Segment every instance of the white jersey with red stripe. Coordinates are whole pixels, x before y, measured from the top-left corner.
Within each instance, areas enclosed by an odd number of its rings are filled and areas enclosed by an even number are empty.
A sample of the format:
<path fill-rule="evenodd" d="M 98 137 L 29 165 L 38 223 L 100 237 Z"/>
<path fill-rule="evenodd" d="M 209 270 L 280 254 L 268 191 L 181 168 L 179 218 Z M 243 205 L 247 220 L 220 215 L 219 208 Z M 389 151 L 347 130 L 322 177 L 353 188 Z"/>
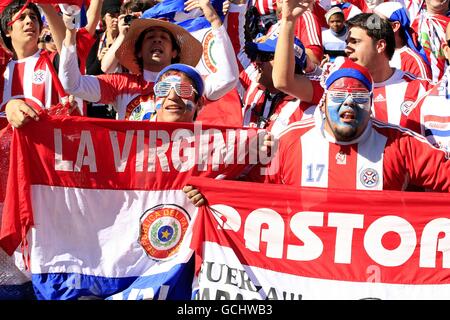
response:
<path fill-rule="evenodd" d="M 385 81 L 380 83 L 374 83 L 373 96 L 373 104 L 372 111 L 374 118 L 386 122 L 397 125 L 399 125 L 402 113 L 407 113 L 413 103 L 431 87 L 431 83 L 424 79 L 418 79 L 414 76 L 408 73 L 398 69 L 396 69 L 391 77 Z"/>
<path fill-rule="evenodd" d="M 338 142 L 328 133 L 324 129 L 324 116 L 317 107 L 314 118 L 308 120 L 296 122 L 288 127 L 280 136 L 278 154 L 272 161 L 270 169 L 271 175 L 266 176 L 266 182 L 308 187 L 335 188 L 353 190 L 405 190 L 409 183 L 438 191 L 450 191 L 450 161 L 446 159 L 447 154 L 441 150 L 432 146 L 424 137 L 406 129 L 375 120 L 369 121 L 367 128 L 357 139 L 347 142 Z"/>
<path fill-rule="evenodd" d="M 407 117 L 402 119 L 402 125 L 421 134 L 426 137 L 429 142 L 435 146 L 450 152 L 450 89 L 449 85 L 450 73 L 450 67 L 448 67 L 446 72 L 442 79 L 420 99 L 413 105 L 410 112 Z"/>
<path fill-rule="evenodd" d="M 5 69 L 1 82 L 3 90 L 1 92 L 2 96 L 1 99 L 0 110 L 4 110 L 6 103 L 10 100 L 15 98 L 24 99 L 34 107 L 42 108 L 49 108 L 59 102 L 59 98 L 57 93 L 53 87 L 51 74 L 44 59 L 41 55 L 41 50 L 38 50 L 34 55 L 20 60 L 10 60 Z"/>
<path fill-rule="evenodd" d="M 419 54 L 407 46 L 404 46 L 395 50 L 394 54 L 389 63 L 391 67 L 395 67 L 396 68 L 414 75 L 418 78 L 426 79 L 431 81 L 432 76 L 430 67 L 423 59 Z"/>

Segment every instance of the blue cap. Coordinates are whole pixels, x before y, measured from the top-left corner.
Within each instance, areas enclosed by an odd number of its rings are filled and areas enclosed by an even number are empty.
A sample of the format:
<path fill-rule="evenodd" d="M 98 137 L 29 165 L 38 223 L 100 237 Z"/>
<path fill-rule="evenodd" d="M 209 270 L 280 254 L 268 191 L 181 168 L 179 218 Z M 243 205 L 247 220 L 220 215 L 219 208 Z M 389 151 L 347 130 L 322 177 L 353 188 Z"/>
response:
<path fill-rule="evenodd" d="M 326 79 L 325 84 L 327 90 L 337 80 L 345 77 L 349 78 L 353 78 L 363 83 L 366 88 L 372 93 L 373 87 L 373 80 L 371 75 L 369 71 L 366 67 L 360 65 L 354 62 L 350 59 L 346 57 L 337 57 Z"/>
<path fill-rule="evenodd" d="M 204 90 L 204 84 L 203 79 L 199 72 L 194 68 L 191 66 L 185 64 L 181 64 L 179 63 L 177 64 L 172 64 L 162 69 L 159 73 L 155 81 L 155 83 L 159 82 L 162 75 L 168 71 L 174 70 L 175 71 L 179 71 L 184 73 L 193 81 L 195 89 L 196 89 L 200 97 L 201 95 L 202 97 Z"/>
<path fill-rule="evenodd" d="M 253 42 L 253 45 L 250 45 L 250 48 L 258 51 L 263 52 L 275 53 L 278 37 L 278 33 L 274 33 L 268 37 L 262 42 Z M 306 57 L 305 48 L 301 41 L 295 36 L 294 43 L 295 63 L 301 66 L 302 70 L 306 67 Z"/>

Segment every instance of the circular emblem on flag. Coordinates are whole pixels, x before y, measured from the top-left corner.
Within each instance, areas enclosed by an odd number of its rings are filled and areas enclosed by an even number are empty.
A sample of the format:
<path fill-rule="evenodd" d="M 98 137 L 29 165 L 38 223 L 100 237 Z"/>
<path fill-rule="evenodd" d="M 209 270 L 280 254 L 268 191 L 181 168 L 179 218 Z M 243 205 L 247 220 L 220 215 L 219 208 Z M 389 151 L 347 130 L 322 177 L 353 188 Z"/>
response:
<path fill-rule="evenodd" d="M 401 111 L 404 115 L 408 116 L 412 109 L 411 108 L 414 102 L 412 101 L 404 101 L 401 105 L 400 107 Z"/>
<path fill-rule="evenodd" d="M 163 204 L 154 207 L 144 212 L 140 219 L 140 233 L 139 242 L 144 249 L 151 258 L 157 260 L 165 260 L 171 258 L 178 250 L 188 226 L 190 218 L 189 214 L 182 208 L 176 205 L 170 204 Z"/>
<path fill-rule="evenodd" d="M 214 59 L 212 52 L 213 46 L 215 41 L 214 40 L 214 35 L 213 35 L 211 30 L 210 30 L 205 33 L 203 38 L 202 40 L 203 48 L 203 52 L 201 61 L 202 61 L 206 69 L 211 73 L 215 73 L 217 70 L 217 63 Z"/>
<path fill-rule="evenodd" d="M 35 70 L 32 77 L 32 83 L 35 84 L 40 84 L 44 83 L 45 78 L 45 74 L 44 70 Z"/>
<path fill-rule="evenodd" d="M 377 171 L 371 168 L 366 168 L 368 169 L 365 169 L 361 172 L 360 177 L 361 183 L 368 188 L 373 188 L 377 186 L 379 182 L 379 175 Z"/>

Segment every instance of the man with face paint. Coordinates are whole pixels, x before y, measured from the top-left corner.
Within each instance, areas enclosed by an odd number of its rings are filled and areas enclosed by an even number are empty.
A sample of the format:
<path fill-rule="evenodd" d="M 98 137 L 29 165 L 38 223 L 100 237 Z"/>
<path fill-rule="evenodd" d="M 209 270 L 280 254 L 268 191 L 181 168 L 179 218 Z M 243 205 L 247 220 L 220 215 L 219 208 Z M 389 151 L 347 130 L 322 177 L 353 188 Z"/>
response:
<path fill-rule="evenodd" d="M 204 82 L 199 72 L 194 68 L 185 64 L 172 64 L 163 69 L 156 78 L 154 89 L 155 101 L 155 105 L 157 116 L 156 121 L 173 122 L 194 122 L 198 113 L 202 106 L 200 101 L 204 91 Z"/>
<path fill-rule="evenodd" d="M 184 63 L 195 67 L 199 62 L 204 50 L 201 43 L 189 32 L 181 26 L 164 20 L 139 18 L 133 20 L 123 41 L 116 53 L 119 63 L 131 72 L 129 73 L 106 74 L 95 76 L 81 76 L 76 67 L 76 60 L 74 34 L 74 30 L 67 29 L 61 56 L 59 76 L 66 91 L 90 102 L 104 104 L 111 104 L 117 113 L 117 119 L 136 120 L 155 120 L 155 108 L 152 90 L 156 76 L 164 68 L 173 63 Z M 226 29 L 217 13 L 209 0 L 189 0 L 185 2 L 186 10 L 201 9 L 206 19 L 211 24 L 214 37 L 214 44 L 217 48 L 219 65 L 216 72 L 205 76 L 205 86 L 204 95 L 206 99 L 215 101 L 221 98 L 236 86 L 239 74 L 235 53 Z"/>
<path fill-rule="evenodd" d="M 450 192 L 450 167 L 449 154 L 430 145 L 424 137 L 405 129 L 370 118 L 372 100 L 373 81 L 370 74 L 366 68 L 355 63 L 348 58 L 338 57 L 334 66 L 326 80 L 322 107 L 316 109 L 313 119 L 300 121 L 292 124 L 280 134 L 279 147 L 268 169 L 269 175 L 264 178 L 264 182 L 313 187 L 366 190 L 405 190 L 409 183 L 435 191 Z"/>
<path fill-rule="evenodd" d="M 352 76 L 344 77 L 339 78 L 341 72 L 335 72 L 326 80 L 327 92 L 325 96 L 325 106 L 324 110 L 326 121 L 324 125 L 327 132 L 331 133 L 335 137 L 337 141 L 351 141 L 360 136 L 367 126 L 370 117 L 372 82 L 370 74 L 364 74 L 364 70 L 356 69 L 357 67 L 348 62 L 351 67 L 355 67 L 354 71 L 349 68 L 349 73 L 353 73 Z"/>

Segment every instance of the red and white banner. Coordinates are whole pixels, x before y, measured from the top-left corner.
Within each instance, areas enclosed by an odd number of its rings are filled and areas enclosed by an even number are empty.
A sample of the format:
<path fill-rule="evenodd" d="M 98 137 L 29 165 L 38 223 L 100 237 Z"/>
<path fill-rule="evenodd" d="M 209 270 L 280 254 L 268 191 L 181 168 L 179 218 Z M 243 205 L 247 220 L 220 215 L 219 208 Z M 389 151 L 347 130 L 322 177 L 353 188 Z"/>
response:
<path fill-rule="evenodd" d="M 208 201 L 208 205 L 199 209 L 194 227 L 192 248 L 196 250 L 196 299 L 275 299 L 286 300 L 309 299 L 448 299 L 450 295 L 450 195 L 439 193 L 422 193 L 387 191 L 349 191 L 314 188 L 299 188 L 286 186 L 227 181 L 218 184 L 212 179 L 194 178 L 189 182 L 198 187 Z"/>
<path fill-rule="evenodd" d="M 263 139 L 256 129 L 247 129 L 203 126 L 199 123 L 160 123 L 108 120 L 77 117 L 50 116 L 42 112 L 39 121 L 30 121 L 26 126 L 12 131 L 8 179 L 0 235 L 0 245 L 10 256 L 21 243 L 32 277 L 33 285 L 38 299 L 76 299 L 85 296 L 119 299 L 141 299 L 158 297 L 162 299 L 186 299 L 191 298 L 192 271 L 189 267 L 192 251 L 182 243 L 194 218 L 194 207 L 181 190 L 191 176 L 202 176 L 217 179 L 233 178 L 250 164 L 255 163 L 262 154 L 253 152 Z"/>

